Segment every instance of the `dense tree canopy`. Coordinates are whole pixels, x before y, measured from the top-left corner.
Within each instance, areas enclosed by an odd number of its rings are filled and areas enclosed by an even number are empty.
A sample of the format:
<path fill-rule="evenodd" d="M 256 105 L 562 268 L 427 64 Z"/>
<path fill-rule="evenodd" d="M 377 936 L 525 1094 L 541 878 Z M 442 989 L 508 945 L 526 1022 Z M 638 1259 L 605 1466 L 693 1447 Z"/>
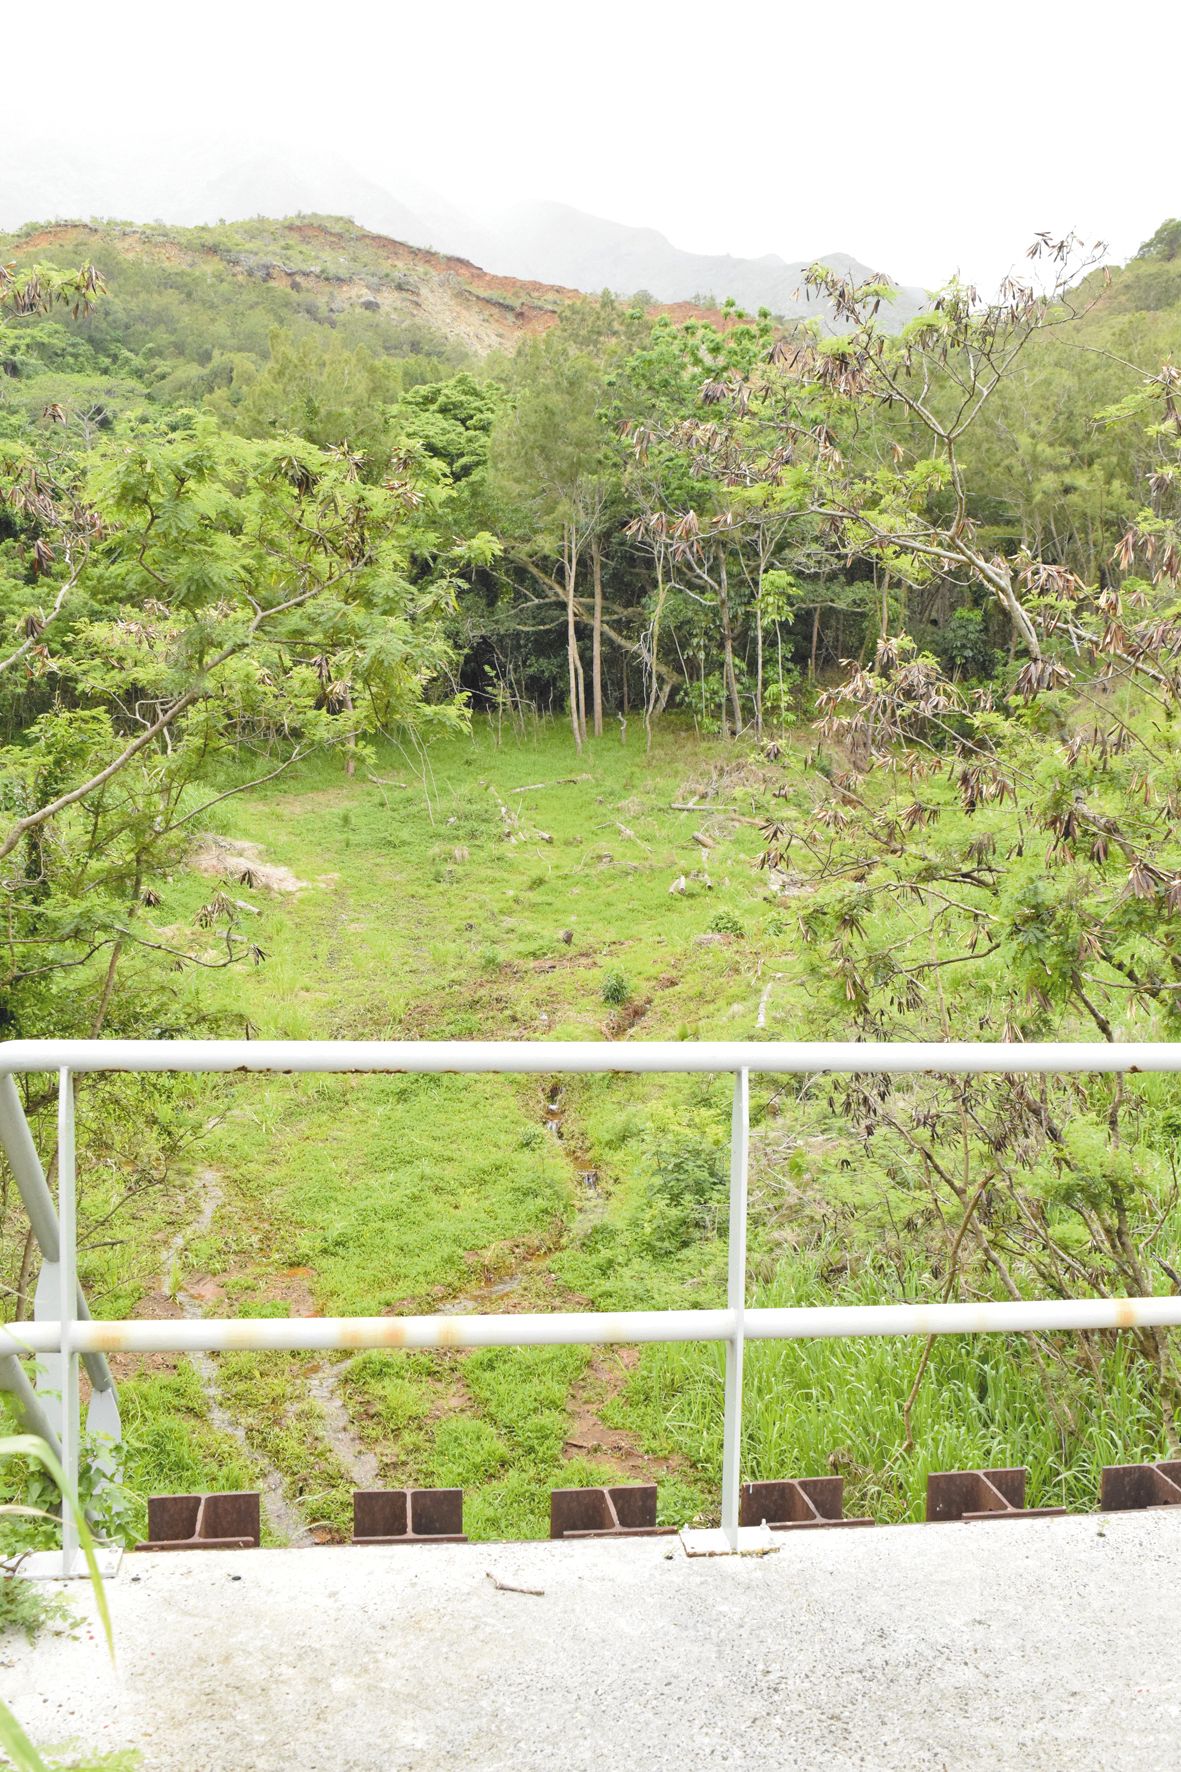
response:
<path fill-rule="evenodd" d="M 57 984 L 88 957 L 134 948 L 134 906 L 206 797 L 328 744 L 354 769 L 368 735 L 459 716 L 458 687 L 474 706 L 565 708 L 578 747 L 612 716 L 652 723 L 677 708 L 707 731 L 766 733 L 801 717 L 814 684 L 856 771 L 919 738 L 940 770 L 955 756 L 974 802 L 1025 799 L 1022 782 L 1041 783 L 1025 815 L 1056 830 L 1060 859 L 1091 842 L 1100 874 L 1124 857 L 1132 879 L 1088 925 L 1088 967 L 1066 951 L 1081 939 L 1045 904 L 1061 953 L 1048 970 L 1100 1029 L 1110 1026 L 1112 990 L 1171 1004 L 1169 966 L 1146 952 L 1148 907 L 1174 878 L 1168 826 L 1122 810 L 1147 769 L 1160 807 L 1173 804 L 1145 719 L 1172 718 L 1177 454 L 1175 377 L 1166 360 L 1181 331 L 1181 288 L 1167 222 L 1123 273 L 1103 273 L 1070 242 L 1037 242 L 1038 286 L 1009 285 L 991 305 L 955 284 L 897 337 L 880 329 L 886 289 L 813 273 L 842 320 L 831 337 L 733 308 L 678 321 L 606 298 L 570 305 L 512 356 L 461 367 L 404 350 L 405 336 L 285 310 L 224 251 L 214 313 L 195 277 L 119 258 L 112 293 L 99 272 L 17 262 L 5 275 L 0 388 L 0 611 L 5 637 L 0 716 L 5 752 L 3 852 L 10 905 L 4 1017 L 12 1029 L 61 1016 Z M 1055 694 L 1067 695 L 1091 723 L 1049 782 L 1037 752 Z M 998 938 L 989 910 L 961 910 L 976 952 Z M 231 908 L 219 906 L 227 960 L 250 948 Z M 849 953 L 840 959 L 853 1001 L 869 988 Z M 197 960 L 197 938 L 170 956 Z"/>

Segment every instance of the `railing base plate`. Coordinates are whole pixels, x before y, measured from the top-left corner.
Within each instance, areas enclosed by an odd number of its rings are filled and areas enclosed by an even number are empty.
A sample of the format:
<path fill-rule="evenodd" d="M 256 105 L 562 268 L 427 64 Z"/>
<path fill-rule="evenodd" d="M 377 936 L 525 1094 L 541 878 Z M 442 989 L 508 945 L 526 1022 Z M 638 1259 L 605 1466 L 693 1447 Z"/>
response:
<path fill-rule="evenodd" d="M 715 1557 L 737 1555 L 760 1556 L 776 1552 L 782 1547 L 766 1525 L 737 1528 L 737 1545 L 733 1545 L 721 1527 L 713 1528 L 682 1529 L 678 1536 L 688 1557 Z"/>
<path fill-rule="evenodd" d="M 22 1578 L 38 1580 L 89 1580 L 91 1575 L 85 1556 L 80 1551 L 75 1557 L 73 1567 L 67 1572 L 63 1572 L 61 1552 L 56 1549 L 32 1553 L 21 1560 L 15 1573 Z M 119 1572 L 124 1554 L 122 1547 L 101 1547 L 96 1550 L 96 1560 L 100 1576 L 104 1581 L 114 1579 Z"/>

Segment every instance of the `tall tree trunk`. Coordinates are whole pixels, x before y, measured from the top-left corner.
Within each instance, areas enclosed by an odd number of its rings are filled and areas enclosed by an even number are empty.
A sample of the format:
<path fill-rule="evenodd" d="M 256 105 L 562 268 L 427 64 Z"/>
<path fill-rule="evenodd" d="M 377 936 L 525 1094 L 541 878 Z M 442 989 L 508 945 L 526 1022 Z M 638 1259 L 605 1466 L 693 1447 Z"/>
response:
<path fill-rule="evenodd" d="M 355 730 L 351 730 L 346 739 L 345 773 L 348 778 L 354 778 L 356 771 L 356 737 Z M 342 707 L 351 722 L 354 706 L 351 685 L 346 683 L 343 690 Z"/>
<path fill-rule="evenodd" d="M 719 585 L 719 602 L 723 639 L 725 684 L 729 693 L 736 737 L 742 728 L 742 717 L 735 668 L 732 630 L 728 592 L 728 579 L 724 555 L 720 562 Z"/>
<path fill-rule="evenodd" d="M 580 717 L 579 683 L 581 664 L 578 655 L 575 616 L 575 589 L 577 566 L 577 548 L 572 525 L 566 525 L 563 538 L 563 557 L 567 618 L 567 642 L 570 716 L 576 751 L 582 750 L 582 723 Z"/>
<path fill-rule="evenodd" d="M 659 653 L 661 619 L 665 597 L 662 557 L 658 551 L 655 558 L 657 578 L 657 596 L 651 627 L 651 641 L 650 678 L 645 710 L 646 750 L 651 751 L 653 739 L 653 721 L 659 711 L 657 707 L 659 688 L 659 679 L 656 666 Z"/>
<path fill-rule="evenodd" d="M 587 737 L 587 709 L 585 677 L 580 653 L 576 645 L 575 650 L 575 669 L 577 688 L 579 726 L 581 737 L 584 743 Z"/>
<path fill-rule="evenodd" d="M 814 609 L 812 628 L 809 668 L 809 679 L 814 681 L 816 674 L 818 645 L 820 622 L 820 605 L 818 601 Z"/>
<path fill-rule="evenodd" d="M 760 566 L 755 606 L 756 646 L 756 695 L 755 716 L 756 734 L 761 737 L 763 729 L 764 672 L 763 629 L 761 609 L 762 587 L 762 570 Z"/>
<path fill-rule="evenodd" d="M 592 679 L 593 729 L 595 737 L 601 737 L 603 730 L 602 687 L 602 567 L 600 542 L 597 534 L 592 536 L 591 547 L 594 596 L 592 642 Z"/>

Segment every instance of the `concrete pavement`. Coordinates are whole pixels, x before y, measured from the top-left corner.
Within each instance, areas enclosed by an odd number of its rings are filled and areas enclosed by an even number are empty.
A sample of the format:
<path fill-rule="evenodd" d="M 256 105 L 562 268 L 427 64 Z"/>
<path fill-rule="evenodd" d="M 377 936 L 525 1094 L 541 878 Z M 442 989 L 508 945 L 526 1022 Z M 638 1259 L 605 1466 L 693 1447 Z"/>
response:
<path fill-rule="evenodd" d="M 1171 1768 L 1181 1765 L 1181 1509 L 1151 1513 L 792 1533 L 766 1558 L 688 1560 L 676 1539 L 128 1556 L 110 1591 L 119 1658 L 113 1670 L 97 1631 L 0 1645 L 0 1689 L 39 1745 L 142 1749 L 144 1772 L 690 1772 L 703 1767 L 750 1772 L 884 1772 Z M 91 1621 L 94 1603 L 84 1584 L 70 1584 L 73 1600 Z M 495 1589 L 486 1576 L 544 1591 L 540 1597 Z"/>

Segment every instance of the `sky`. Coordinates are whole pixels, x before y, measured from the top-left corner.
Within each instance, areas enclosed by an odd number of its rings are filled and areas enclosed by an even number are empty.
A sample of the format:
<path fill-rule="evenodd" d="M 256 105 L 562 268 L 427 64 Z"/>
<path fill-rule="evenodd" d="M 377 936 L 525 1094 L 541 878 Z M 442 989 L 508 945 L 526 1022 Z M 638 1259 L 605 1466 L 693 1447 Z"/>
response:
<path fill-rule="evenodd" d="M 683 249 L 799 259 L 843 249 L 908 283 L 935 286 L 955 271 L 987 287 L 1019 260 L 1035 230 L 1076 231 L 1122 260 L 1181 206 L 1174 77 L 1181 40 L 1181 5 L 1144 0 L 1120 10 L 1009 0 L 824 5 L 758 0 L 729 5 L 500 0 L 339 5 L 212 0 L 193 6 L 65 0 L 51 10 L 13 7 L 5 19 L 0 176 L 48 139 L 84 152 L 111 142 L 183 172 L 194 139 L 296 156 L 336 156 L 399 194 L 417 182 L 482 217 L 520 200 L 549 199 L 664 233 Z"/>

